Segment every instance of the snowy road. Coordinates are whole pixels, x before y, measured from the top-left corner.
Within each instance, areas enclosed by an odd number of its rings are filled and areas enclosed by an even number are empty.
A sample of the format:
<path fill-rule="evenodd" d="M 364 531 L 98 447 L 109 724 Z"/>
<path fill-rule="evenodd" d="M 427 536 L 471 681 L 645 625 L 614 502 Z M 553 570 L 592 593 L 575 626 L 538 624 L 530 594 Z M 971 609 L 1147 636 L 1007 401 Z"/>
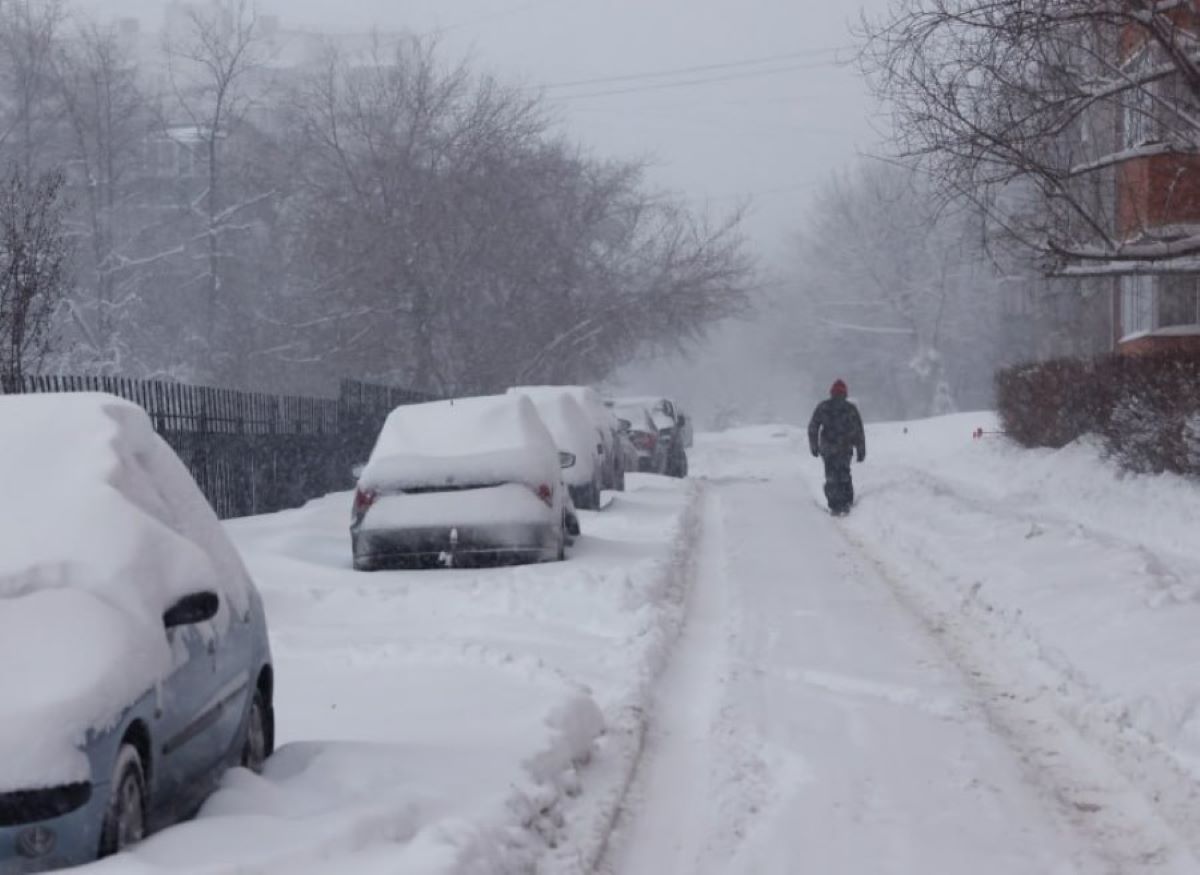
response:
<path fill-rule="evenodd" d="M 662 682 L 643 760 L 604 867 L 611 875 L 654 875 L 658 873 L 1115 873 L 1200 871 L 1190 849 L 1100 750 L 1060 717 L 1046 691 L 1006 664 L 1013 655 L 987 643 L 965 614 L 938 611 L 901 582 L 912 562 L 880 563 L 850 521 L 834 521 L 819 507 L 817 473 L 795 432 L 707 439 L 694 467 L 709 479 L 701 557 L 685 630 Z M 866 507 L 874 483 L 898 472 L 857 469 Z M 877 535 L 878 518 L 864 529 Z M 924 500 L 911 508 L 919 520 Z"/>

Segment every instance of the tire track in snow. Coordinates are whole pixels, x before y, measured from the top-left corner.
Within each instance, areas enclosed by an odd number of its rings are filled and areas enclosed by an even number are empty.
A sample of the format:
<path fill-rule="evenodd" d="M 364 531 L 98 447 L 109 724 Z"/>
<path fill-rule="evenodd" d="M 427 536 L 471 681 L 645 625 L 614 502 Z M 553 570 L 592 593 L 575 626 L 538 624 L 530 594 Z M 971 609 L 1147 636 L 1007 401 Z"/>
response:
<path fill-rule="evenodd" d="M 1177 875 L 1200 872 L 1200 860 L 1187 837 L 1196 835 L 1194 813 L 1198 802 L 1194 788 L 1176 801 L 1189 813 L 1185 824 L 1174 822 L 1161 808 L 1161 791 L 1144 791 L 1122 766 L 1119 747 L 1095 742 L 1062 713 L 1054 690 L 1029 682 L 1013 664 L 1013 655 L 985 621 L 968 617 L 960 603 L 955 610 L 942 604 L 923 587 L 905 579 L 872 552 L 871 547 L 845 527 L 838 527 L 846 542 L 887 583 L 899 603 L 920 622 L 976 693 L 992 728 L 1004 739 L 1025 767 L 1030 782 L 1052 801 L 1059 812 L 1096 850 L 1115 875 L 1150 873 Z"/>
<path fill-rule="evenodd" d="M 564 814 L 571 823 L 565 842 L 540 861 L 538 871 L 544 875 L 575 875 L 603 872 L 624 813 L 634 794 L 648 739 L 648 713 L 652 710 L 658 684 L 667 668 L 686 620 L 686 612 L 697 574 L 698 550 L 703 541 L 707 490 L 704 481 L 692 480 L 687 504 L 672 543 L 671 554 L 653 596 L 654 619 L 635 645 L 643 650 L 644 674 L 641 685 L 619 709 L 606 728 L 604 740 L 589 770 L 582 775 L 584 789 L 573 810 Z"/>
<path fill-rule="evenodd" d="M 977 584 L 962 597 L 937 608 L 931 587 L 924 587 L 922 597 L 931 610 L 941 610 L 943 615 L 967 619 L 1007 663 L 1014 658 L 1011 633 L 1015 630 L 1035 661 L 1040 677 L 1033 678 L 1027 669 L 1018 682 L 1027 690 L 1040 691 L 1051 698 L 1059 718 L 1081 737 L 1103 751 L 1112 766 L 1151 803 L 1156 815 L 1187 847 L 1191 854 L 1200 858 L 1200 791 L 1194 765 L 1179 761 L 1170 748 L 1131 723 L 1125 706 L 1113 702 L 1057 648 L 1048 648 L 1018 609 L 1015 613 L 988 601 Z M 1180 569 L 1187 567 L 1194 576 L 1197 566 L 1177 557 L 1164 561 L 1162 551 L 1153 551 L 1137 541 L 1054 514 L 1035 515 L 1015 507 L 1011 501 L 991 502 L 961 484 L 906 465 L 901 472 L 938 498 L 956 504 L 962 512 L 1031 526 L 1029 537 L 1046 535 L 1047 529 L 1061 528 L 1101 549 L 1114 550 L 1141 558 L 1144 573 L 1161 588 L 1156 597 L 1181 601 L 1196 601 L 1195 586 L 1183 583 Z M 935 578 L 946 576 L 935 560 L 925 555 L 913 555 Z M 896 478 L 881 488 L 893 492 L 907 484 Z M 864 552 L 870 552 L 864 542 L 851 536 Z"/>
<path fill-rule="evenodd" d="M 713 752 L 712 721 L 720 700 L 725 633 L 722 577 L 725 567 L 719 495 L 705 489 L 697 534 L 696 569 L 679 638 L 662 675 L 633 776 L 615 819 L 613 835 L 595 870 L 606 875 L 647 875 L 697 872 L 706 839 L 701 828 L 709 821 L 702 809 L 709 805 L 708 780 Z M 686 809 L 680 810 L 680 788 L 685 788 Z"/>

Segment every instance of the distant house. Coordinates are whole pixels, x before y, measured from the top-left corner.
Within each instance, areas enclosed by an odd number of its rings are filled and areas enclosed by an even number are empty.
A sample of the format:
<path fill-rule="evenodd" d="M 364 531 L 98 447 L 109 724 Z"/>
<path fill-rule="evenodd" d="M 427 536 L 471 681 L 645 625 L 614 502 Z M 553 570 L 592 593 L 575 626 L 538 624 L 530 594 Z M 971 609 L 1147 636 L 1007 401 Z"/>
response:
<path fill-rule="evenodd" d="M 1200 236 L 1200 155 L 1175 144 L 1163 121 L 1162 105 L 1178 106 L 1191 99 L 1190 91 L 1174 76 L 1128 92 L 1118 124 L 1122 159 L 1116 173 L 1115 226 L 1122 243 L 1169 243 Z M 1121 276 L 1113 301 L 1114 345 L 1119 352 L 1134 354 L 1180 348 L 1200 351 L 1200 273 L 1146 271 Z M 1161 48 L 1149 41 L 1142 29 L 1130 27 L 1122 38 L 1120 50 L 1123 69 L 1132 76 L 1165 62 Z M 1195 0 L 1176 4 L 1175 18 L 1181 30 L 1194 35 L 1200 29 Z"/>

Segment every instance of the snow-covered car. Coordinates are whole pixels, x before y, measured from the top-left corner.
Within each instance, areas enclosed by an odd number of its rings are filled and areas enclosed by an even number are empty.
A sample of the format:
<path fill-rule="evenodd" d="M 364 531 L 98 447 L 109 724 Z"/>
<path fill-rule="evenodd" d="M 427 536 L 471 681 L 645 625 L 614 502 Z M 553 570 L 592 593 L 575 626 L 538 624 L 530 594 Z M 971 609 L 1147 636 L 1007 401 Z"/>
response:
<path fill-rule="evenodd" d="M 619 425 L 613 413 L 596 390 L 585 386 L 521 386 L 508 389 L 509 394 L 524 394 L 535 400 L 568 396 L 575 400 L 593 423 L 598 441 L 597 450 L 602 459 L 599 463 L 601 474 L 601 485 L 603 489 L 622 491 L 625 487 L 623 457 L 619 442 Z"/>
<path fill-rule="evenodd" d="M 595 426 L 572 395 L 566 394 L 549 394 L 537 393 L 529 396 L 560 451 L 575 456 L 575 463 L 563 469 L 562 475 L 575 507 L 585 510 L 599 510 L 601 505 L 602 471 L 605 461 L 603 453 L 597 443 Z"/>
<path fill-rule="evenodd" d="M 658 396 L 618 399 L 613 405 L 626 409 L 640 406 L 648 411 L 657 429 L 659 442 L 663 444 L 665 458 L 662 473 L 674 477 L 685 477 L 688 472 L 688 461 L 685 449 L 692 444 L 692 426 L 689 418 L 671 400 Z"/>
<path fill-rule="evenodd" d="M 274 746 L 273 673 L 262 602 L 237 553 L 185 466 L 153 429 L 146 413 L 134 404 L 101 394 L 0 396 L 0 660 L 0 874 L 33 872 L 81 863 L 122 850 L 157 829 L 189 816 L 200 806 L 227 767 L 242 764 L 258 771 Z"/>
<path fill-rule="evenodd" d="M 359 480 L 353 502 L 351 530 L 354 568 L 365 571 L 389 565 L 431 566 L 504 561 L 546 561 L 566 558 L 568 508 L 562 470 L 578 460 L 561 453 L 530 399 L 519 394 L 440 401 L 400 407 L 389 414 Z"/>
<path fill-rule="evenodd" d="M 628 420 L 618 419 L 618 444 L 623 469 L 628 472 L 637 472 L 639 468 L 639 452 L 632 439 L 632 425 Z"/>
<path fill-rule="evenodd" d="M 617 417 L 622 432 L 628 439 L 637 455 L 634 470 L 641 473 L 664 473 L 666 466 L 666 443 L 661 440 L 659 430 L 648 408 L 636 401 L 631 403 L 613 402 L 612 409 Z"/>

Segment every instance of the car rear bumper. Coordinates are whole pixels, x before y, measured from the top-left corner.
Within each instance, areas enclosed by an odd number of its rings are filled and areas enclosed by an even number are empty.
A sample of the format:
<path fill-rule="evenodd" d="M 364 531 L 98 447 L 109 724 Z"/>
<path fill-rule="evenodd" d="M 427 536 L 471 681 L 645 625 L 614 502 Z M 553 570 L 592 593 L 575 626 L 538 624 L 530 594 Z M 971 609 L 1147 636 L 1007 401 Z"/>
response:
<path fill-rule="evenodd" d="M 401 566 L 434 567 L 447 564 L 466 565 L 551 559 L 557 556 L 561 528 L 542 524 L 494 524 L 496 525 L 455 528 L 446 527 L 380 530 L 360 530 L 352 533 L 355 567 L 362 568 Z"/>

